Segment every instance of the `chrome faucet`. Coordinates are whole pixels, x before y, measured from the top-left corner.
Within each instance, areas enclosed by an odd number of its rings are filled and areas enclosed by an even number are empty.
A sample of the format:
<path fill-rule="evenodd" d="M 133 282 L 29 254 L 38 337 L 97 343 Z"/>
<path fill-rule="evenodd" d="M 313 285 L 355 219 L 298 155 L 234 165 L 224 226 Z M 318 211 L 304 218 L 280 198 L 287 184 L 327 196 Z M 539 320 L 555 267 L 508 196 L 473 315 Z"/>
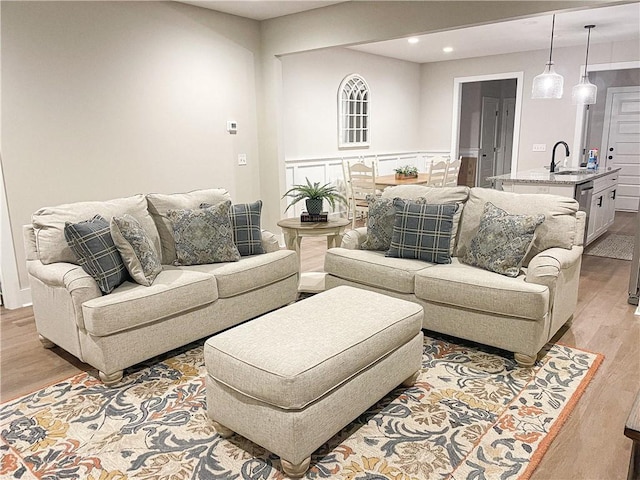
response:
<path fill-rule="evenodd" d="M 564 145 L 566 153 L 567 158 L 570 154 L 569 148 L 567 143 L 563 141 L 558 141 L 554 146 L 552 150 L 552 157 L 550 167 L 550 173 L 555 173 L 557 164 L 556 166 L 555 158 L 556 148 L 560 145 Z"/>

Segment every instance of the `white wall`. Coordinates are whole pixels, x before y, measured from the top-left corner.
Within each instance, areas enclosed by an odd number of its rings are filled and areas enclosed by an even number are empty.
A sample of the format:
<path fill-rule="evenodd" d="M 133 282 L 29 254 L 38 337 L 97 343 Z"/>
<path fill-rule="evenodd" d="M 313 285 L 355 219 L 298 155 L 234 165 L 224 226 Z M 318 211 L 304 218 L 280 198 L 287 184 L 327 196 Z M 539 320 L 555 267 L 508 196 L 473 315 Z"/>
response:
<path fill-rule="evenodd" d="M 294 159 L 355 155 L 416 150 L 419 146 L 420 68 L 418 64 L 364 53 L 342 48 L 334 48 L 282 57 L 284 154 L 287 160 Z M 343 78 L 357 72 L 367 81 L 370 89 L 370 148 L 338 149 L 338 90 Z"/>
<path fill-rule="evenodd" d="M 266 20 L 261 23 L 262 59 L 262 78 L 259 95 L 261 100 L 259 114 L 260 129 L 261 187 L 262 198 L 265 203 L 263 210 L 263 223 L 268 228 L 274 228 L 286 205 L 285 201 L 280 199 L 286 184 L 284 160 L 282 65 L 280 59 L 283 55 L 325 48 L 364 43 L 499 21 L 505 19 L 532 16 L 543 12 L 592 7 L 604 2 L 578 1 L 482 1 L 473 5 L 469 2 L 425 1 L 406 2 L 345 2 L 292 15 Z M 435 141 L 441 145 L 430 150 L 449 151 L 451 143 Z M 447 109 L 450 123 L 451 102 L 442 101 L 441 105 Z M 429 119 L 433 123 L 440 122 L 440 111 L 436 109 L 437 115 Z"/>
<path fill-rule="evenodd" d="M 211 187 L 226 187 L 237 201 L 254 200 L 260 196 L 256 91 L 259 74 L 260 31 L 258 22 L 174 2 L 1 2 L 2 52 L 2 163 L 12 238 L 2 237 L 3 252 L 7 244 L 14 248 L 21 290 L 28 287 L 20 226 L 29 222 L 31 213 L 40 207 L 74 201 L 107 199 L 144 192 L 176 192 Z M 238 121 L 238 135 L 226 133 L 226 120 Z M 248 154 L 248 167 L 237 167 L 237 153 Z M 3 273 L 12 267 L 2 264 Z"/>
<path fill-rule="evenodd" d="M 533 78 L 541 73 L 548 58 L 548 51 L 544 50 L 453 61 L 422 64 L 422 132 L 425 143 L 421 148 L 428 150 L 446 149 L 451 143 L 452 121 L 453 84 L 455 77 L 476 76 L 518 71 L 524 71 L 524 86 L 517 170 L 538 168 L 549 163 L 551 146 L 559 140 L 565 140 L 571 147 L 574 137 L 577 107 L 571 103 L 571 88 L 579 81 L 580 71 L 584 57 L 584 47 L 554 49 L 554 61 L 557 72 L 564 76 L 564 97 L 557 100 L 532 100 L 530 95 Z M 640 59 L 640 46 L 634 42 L 591 44 L 589 59 L 590 64 L 631 61 Z M 532 152 L 533 143 L 547 144 L 547 152 Z M 439 121 L 433 121 L 436 114 Z"/>

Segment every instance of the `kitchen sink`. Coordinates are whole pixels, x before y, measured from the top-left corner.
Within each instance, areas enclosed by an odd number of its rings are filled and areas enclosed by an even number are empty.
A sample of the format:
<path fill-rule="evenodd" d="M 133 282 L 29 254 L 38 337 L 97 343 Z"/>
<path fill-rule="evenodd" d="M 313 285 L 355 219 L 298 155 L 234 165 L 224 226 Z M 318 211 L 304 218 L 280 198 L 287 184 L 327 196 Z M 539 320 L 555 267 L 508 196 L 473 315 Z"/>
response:
<path fill-rule="evenodd" d="M 553 172 L 554 175 L 577 175 L 590 173 L 588 171 L 584 170 L 562 170 L 564 171 Z"/>

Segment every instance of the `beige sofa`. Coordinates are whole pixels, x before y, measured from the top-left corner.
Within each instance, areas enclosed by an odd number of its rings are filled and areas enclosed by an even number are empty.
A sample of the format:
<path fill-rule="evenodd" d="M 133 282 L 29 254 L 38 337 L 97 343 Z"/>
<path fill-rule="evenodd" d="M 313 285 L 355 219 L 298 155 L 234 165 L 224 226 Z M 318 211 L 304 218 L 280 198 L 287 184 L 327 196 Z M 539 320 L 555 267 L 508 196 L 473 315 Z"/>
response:
<path fill-rule="evenodd" d="M 243 257 L 236 262 L 174 267 L 175 247 L 173 236 L 167 227 L 166 210 L 198 208 L 202 203 L 214 204 L 231 198 L 225 189 L 211 189 L 181 194 L 157 194 L 141 195 L 101 202 L 82 202 L 41 209 L 32 216 L 32 224 L 24 227 L 27 264 L 37 330 L 45 347 L 57 345 L 99 370 L 100 377 L 106 385 L 121 380 L 125 368 L 198 339 L 205 337 L 294 301 L 297 293 L 299 267 L 295 251 L 280 250 L 276 236 L 262 231 L 262 246 L 266 253 Z M 79 266 L 64 237 L 65 222 L 80 222 L 98 214 L 108 219 L 126 213 L 136 218 L 161 254 L 163 268 L 149 287 L 127 280 L 108 294 L 103 295 L 94 279 Z"/>
<path fill-rule="evenodd" d="M 381 197 L 413 199 L 425 197 L 428 203 L 459 203 L 461 212 L 452 247 L 452 264 L 432 264 L 420 260 L 385 257 L 385 251 L 360 250 L 367 228 L 359 228 L 347 233 L 340 248 L 329 249 L 325 258 L 326 288 L 342 285 L 354 286 L 417 302 L 424 307 L 423 328 L 515 352 L 515 360 L 522 366 L 531 366 L 543 347 L 563 325 L 572 319 L 577 302 L 585 216 L 574 199 L 551 195 L 518 194 L 482 188 L 455 187 L 435 188 L 420 186 L 402 186 L 385 189 Z M 545 214 L 545 221 L 537 228 L 531 249 L 525 258 L 519 276 L 513 278 L 462 263 L 459 259 L 464 257 L 479 226 L 484 207 L 487 201 L 512 214 Z"/>

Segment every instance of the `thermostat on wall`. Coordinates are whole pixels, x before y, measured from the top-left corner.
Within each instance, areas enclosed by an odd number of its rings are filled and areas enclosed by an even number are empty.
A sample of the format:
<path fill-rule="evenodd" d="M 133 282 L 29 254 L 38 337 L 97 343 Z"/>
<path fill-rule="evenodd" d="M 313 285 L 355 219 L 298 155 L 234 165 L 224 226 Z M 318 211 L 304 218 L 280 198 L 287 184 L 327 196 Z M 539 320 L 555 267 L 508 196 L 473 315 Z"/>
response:
<path fill-rule="evenodd" d="M 237 122 L 235 121 L 227 121 L 227 130 L 230 134 L 234 134 L 237 133 Z"/>

